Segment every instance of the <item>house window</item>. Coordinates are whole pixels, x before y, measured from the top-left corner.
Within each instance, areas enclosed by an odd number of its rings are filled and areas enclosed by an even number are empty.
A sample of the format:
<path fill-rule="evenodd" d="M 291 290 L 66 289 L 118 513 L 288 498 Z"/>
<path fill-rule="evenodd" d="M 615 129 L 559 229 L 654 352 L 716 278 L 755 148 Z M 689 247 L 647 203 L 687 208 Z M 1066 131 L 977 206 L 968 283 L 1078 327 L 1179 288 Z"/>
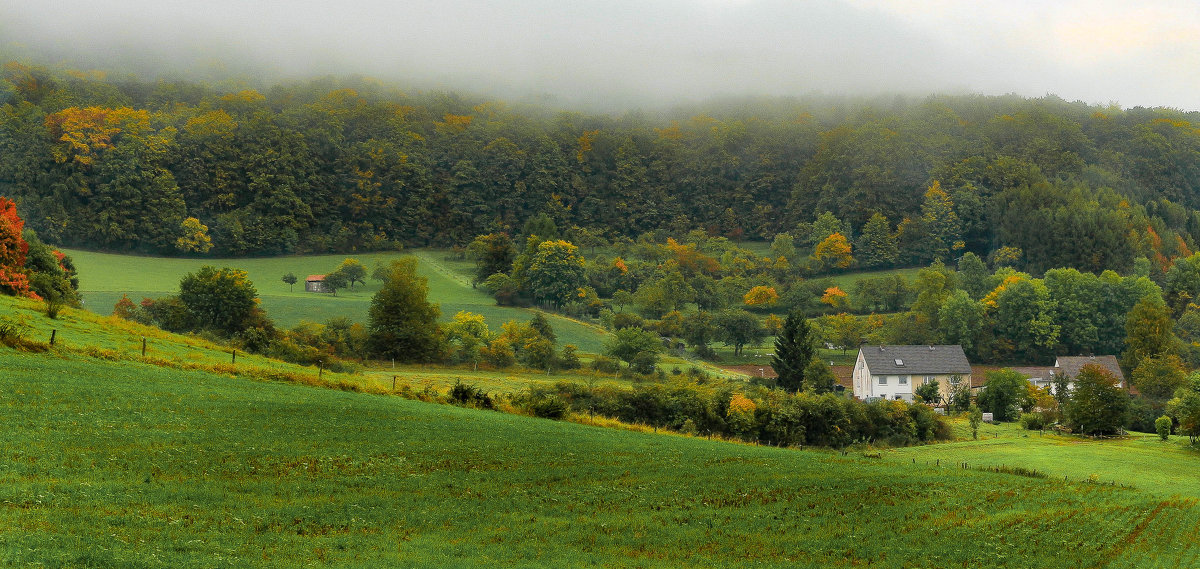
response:
<path fill-rule="evenodd" d="M 936 381 L 936 376 L 928 375 L 924 377 L 924 383 L 927 384 Z"/>
<path fill-rule="evenodd" d="M 886 385 L 888 384 L 887 377 L 885 376 L 879 376 L 878 380 L 878 384 L 881 385 Z"/>
<path fill-rule="evenodd" d="M 952 385 L 956 385 L 960 383 L 961 381 L 961 377 L 957 375 L 955 375 L 950 377 L 950 384 Z"/>
<path fill-rule="evenodd" d="M 899 376 L 899 384 L 902 385 L 907 385 L 908 383 L 908 376 Z"/>

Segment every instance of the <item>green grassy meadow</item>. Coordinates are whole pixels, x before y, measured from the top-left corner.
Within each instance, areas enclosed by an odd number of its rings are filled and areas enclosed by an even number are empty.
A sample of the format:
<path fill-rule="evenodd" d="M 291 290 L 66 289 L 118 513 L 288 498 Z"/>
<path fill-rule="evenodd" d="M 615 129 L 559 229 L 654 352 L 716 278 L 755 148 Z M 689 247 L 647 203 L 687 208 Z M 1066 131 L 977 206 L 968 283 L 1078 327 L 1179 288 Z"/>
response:
<path fill-rule="evenodd" d="M 1200 451 L 1189 446 L 1186 437 L 1171 437 L 1170 441 L 1161 441 L 1157 435 L 1135 433 L 1124 439 L 1101 441 L 1025 430 L 1012 423 L 981 425 L 980 440 L 964 440 L 952 443 L 893 449 L 883 454 L 900 461 L 935 462 L 939 460 L 944 464 L 965 462 L 971 467 L 1017 466 L 1042 472 L 1053 478 L 1075 480 L 1086 480 L 1130 486 L 1166 497 L 1182 497 L 1195 500 L 1200 499 L 1200 484 L 1196 484 L 1196 472 L 1200 464 Z M 970 439 L 969 427 L 959 421 L 957 435 L 962 438 Z"/>
<path fill-rule="evenodd" d="M 369 278 L 366 286 L 356 285 L 354 290 L 339 291 L 336 295 L 304 292 L 303 279 L 310 274 L 323 274 L 331 271 L 347 257 L 356 258 L 371 270 L 375 266 L 399 257 L 401 253 L 367 253 L 351 255 L 325 255 L 228 259 L 186 259 L 107 254 L 76 250 L 63 250 L 74 259 L 80 278 L 80 289 L 88 309 L 100 314 L 108 314 L 124 293 L 136 302 L 144 297 L 155 298 L 177 293 L 180 279 L 186 274 L 206 265 L 244 269 L 258 291 L 263 307 L 279 326 L 290 327 L 303 321 L 322 322 L 334 317 L 346 316 L 365 323 L 371 299 L 381 284 Z M 429 300 L 440 304 L 443 321 L 450 321 L 459 310 L 483 314 L 493 331 L 509 320 L 528 321 L 534 313 L 528 309 L 496 306 L 491 296 L 470 287 L 469 278 L 463 278 L 460 272 L 443 265 L 442 253 L 438 251 L 415 251 L 418 261 L 418 272 L 429 280 Z M 575 343 L 582 351 L 595 353 L 601 351 L 605 332 L 599 328 L 553 314 L 547 314 L 558 336 L 560 344 Z M 291 288 L 280 280 L 289 271 L 301 281 Z"/>
<path fill-rule="evenodd" d="M 8 566 L 103 567 L 336 566 L 677 567 L 681 566 L 898 567 L 1182 567 L 1200 562 L 1195 533 L 1200 515 L 1195 499 L 1167 499 L 1153 492 L 1053 479 L 1039 479 L 822 451 L 798 451 L 607 429 L 379 396 L 225 377 L 217 374 L 53 354 L 25 354 L 2 349 L 0 368 L 0 564 Z"/>

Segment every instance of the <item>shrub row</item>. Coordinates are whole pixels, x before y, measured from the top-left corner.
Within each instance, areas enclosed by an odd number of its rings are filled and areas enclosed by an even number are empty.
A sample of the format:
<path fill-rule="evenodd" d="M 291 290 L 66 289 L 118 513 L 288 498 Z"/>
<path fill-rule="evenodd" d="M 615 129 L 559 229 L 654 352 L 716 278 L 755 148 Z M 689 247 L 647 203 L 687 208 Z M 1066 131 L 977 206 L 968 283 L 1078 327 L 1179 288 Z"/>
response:
<path fill-rule="evenodd" d="M 858 443 L 904 446 L 951 437 L 949 426 L 929 406 L 898 401 L 879 401 L 868 403 L 832 394 L 817 395 L 809 393 L 789 394 L 779 390 L 753 386 L 742 388 L 726 383 L 706 384 L 677 380 L 669 383 L 646 383 L 627 389 L 612 387 L 591 387 L 577 383 L 561 382 L 551 386 L 538 386 L 514 397 L 513 403 L 528 409 L 538 416 L 555 418 L 569 411 L 613 417 L 625 422 L 638 423 L 700 435 L 718 435 L 771 445 L 794 446 L 806 445 L 839 448 Z"/>

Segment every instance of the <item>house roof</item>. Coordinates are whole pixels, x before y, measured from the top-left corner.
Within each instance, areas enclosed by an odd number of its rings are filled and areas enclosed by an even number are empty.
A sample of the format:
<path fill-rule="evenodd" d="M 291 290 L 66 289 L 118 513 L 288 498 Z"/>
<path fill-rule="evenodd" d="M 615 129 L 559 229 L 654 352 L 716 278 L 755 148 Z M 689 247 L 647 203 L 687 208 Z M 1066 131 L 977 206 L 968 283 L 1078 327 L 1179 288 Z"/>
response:
<path fill-rule="evenodd" d="M 1057 357 L 1055 373 L 1065 373 L 1069 378 L 1073 378 L 1077 377 L 1082 367 L 1089 364 L 1095 364 L 1109 371 L 1123 383 L 1125 380 L 1120 368 L 1117 358 L 1113 355 L 1103 355 L 1099 356 L 1061 356 Z"/>
<path fill-rule="evenodd" d="M 881 346 L 865 346 L 859 349 L 872 375 L 900 374 L 972 374 L 972 369 L 960 345 L 883 345 Z"/>
<path fill-rule="evenodd" d="M 319 282 L 324 281 L 325 275 L 310 275 L 306 278 L 306 282 Z"/>

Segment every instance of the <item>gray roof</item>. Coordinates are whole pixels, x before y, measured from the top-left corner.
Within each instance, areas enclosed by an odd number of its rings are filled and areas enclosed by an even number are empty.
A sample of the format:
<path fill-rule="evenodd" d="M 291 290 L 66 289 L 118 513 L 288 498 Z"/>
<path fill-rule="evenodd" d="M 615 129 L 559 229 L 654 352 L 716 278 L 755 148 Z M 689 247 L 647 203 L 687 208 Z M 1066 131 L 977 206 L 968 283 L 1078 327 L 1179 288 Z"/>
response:
<path fill-rule="evenodd" d="M 960 345 L 886 345 L 882 346 L 863 346 L 860 351 L 872 375 L 925 374 L 958 374 L 967 375 L 971 374 L 971 367 Z"/>
<path fill-rule="evenodd" d="M 1095 364 L 1111 372 L 1119 380 L 1124 382 L 1124 378 L 1117 359 L 1115 355 L 1102 355 L 1100 356 L 1058 356 L 1056 363 L 1057 365 L 1055 369 L 1056 373 L 1065 373 L 1069 378 L 1073 379 L 1077 377 L 1082 367 L 1089 364 Z"/>

